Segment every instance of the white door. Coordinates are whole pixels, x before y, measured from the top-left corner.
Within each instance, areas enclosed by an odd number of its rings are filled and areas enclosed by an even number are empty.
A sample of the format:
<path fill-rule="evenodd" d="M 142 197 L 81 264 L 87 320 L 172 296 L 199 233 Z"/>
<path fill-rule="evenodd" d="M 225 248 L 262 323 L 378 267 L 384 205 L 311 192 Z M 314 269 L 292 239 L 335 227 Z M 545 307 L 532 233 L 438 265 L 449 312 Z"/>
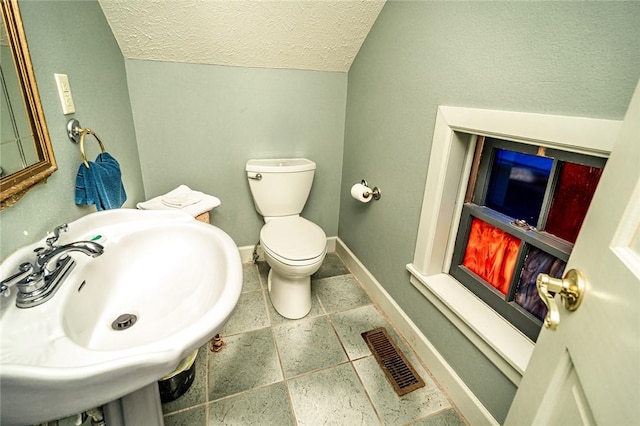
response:
<path fill-rule="evenodd" d="M 604 171 L 567 266 L 566 270 L 579 269 L 586 279 L 586 291 L 581 306 L 571 313 L 562 306 L 559 295 L 554 298 L 559 305 L 560 322 L 556 331 L 543 328 L 530 361 L 505 422 L 510 425 L 557 425 L 590 424 L 623 426 L 640 424 L 640 83 L 636 89 L 616 143 Z"/>

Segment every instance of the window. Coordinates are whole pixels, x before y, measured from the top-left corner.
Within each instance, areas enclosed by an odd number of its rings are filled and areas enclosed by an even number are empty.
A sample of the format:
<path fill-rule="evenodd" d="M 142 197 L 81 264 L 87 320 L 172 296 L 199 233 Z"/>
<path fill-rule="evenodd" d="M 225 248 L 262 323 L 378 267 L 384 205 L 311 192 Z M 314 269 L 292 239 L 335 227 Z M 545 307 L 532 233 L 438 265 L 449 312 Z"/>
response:
<path fill-rule="evenodd" d="M 535 281 L 539 272 L 561 278 L 606 161 L 601 158 L 479 136 L 455 243 L 450 273 L 454 277 L 533 341 L 537 339 L 547 308 L 538 296 Z"/>
<path fill-rule="evenodd" d="M 467 188 L 476 186 L 469 184 L 470 171 L 475 167 L 473 160 L 480 135 L 518 142 L 526 145 L 545 146 L 550 157 L 551 148 L 606 159 L 613 147 L 621 125 L 620 121 L 614 120 L 448 106 L 438 106 L 433 132 L 417 236 L 412 261 L 405 266 L 410 274 L 409 282 L 456 330 L 462 334 L 495 366 L 515 385 L 519 385 L 535 347 L 535 343 L 450 274 L 455 243 Z M 452 370 L 436 350 L 430 349 L 428 339 L 417 333 L 417 341 L 426 340 L 423 349 L 437 367 L 440 375 L 451 389 L 457 389 L 457 395 L 463 399 L 469 389 L 459 388 L 459 377 L 449 374 Z"/>

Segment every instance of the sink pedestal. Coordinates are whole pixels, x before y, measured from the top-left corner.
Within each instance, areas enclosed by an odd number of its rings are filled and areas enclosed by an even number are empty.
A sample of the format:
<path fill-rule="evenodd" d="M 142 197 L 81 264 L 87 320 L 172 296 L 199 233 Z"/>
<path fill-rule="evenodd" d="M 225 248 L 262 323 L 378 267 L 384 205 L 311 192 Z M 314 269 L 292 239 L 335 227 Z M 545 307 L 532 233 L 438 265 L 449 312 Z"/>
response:
<path fill-rule="evenodd" d="M 157 381 L 153 383 L 141 389 L 109 403 L 103 406 L 103 411 L 107 425 L 112 426 L 156 425 L 160 426 L 164 426 L 160 397 Z"/>

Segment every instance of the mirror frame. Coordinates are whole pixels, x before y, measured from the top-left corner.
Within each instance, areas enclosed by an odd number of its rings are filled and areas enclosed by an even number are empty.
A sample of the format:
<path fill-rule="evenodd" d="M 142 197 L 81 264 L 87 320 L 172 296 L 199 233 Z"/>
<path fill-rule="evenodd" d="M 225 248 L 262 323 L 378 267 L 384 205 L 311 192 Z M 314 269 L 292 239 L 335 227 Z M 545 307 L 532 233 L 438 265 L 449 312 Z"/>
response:
<path fill-rule="evenodd" d="M 57 165 L 54 154 L 42 107 L 30 56 L 17 0 L 0 0 L 3 21 L 7 32 L 7 36 L 14 59 L 18 78 L 20 82 L 25 105 L 26 114 L 30 122 L 36 150 L 39 161 L 17 172 L 4 177 L 0 181 L 0 210 L 15 204 L 25 193 L 35 185 L 45 181 L 57 169 Z"/>

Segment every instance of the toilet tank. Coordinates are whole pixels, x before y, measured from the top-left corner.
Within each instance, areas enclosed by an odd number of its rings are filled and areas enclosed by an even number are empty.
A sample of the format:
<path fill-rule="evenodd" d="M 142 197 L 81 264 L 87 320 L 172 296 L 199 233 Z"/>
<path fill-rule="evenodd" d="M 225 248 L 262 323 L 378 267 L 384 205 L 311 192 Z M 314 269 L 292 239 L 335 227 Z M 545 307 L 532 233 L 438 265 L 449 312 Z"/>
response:
<path fill-rule="evenodd" d="M 311 188 L 316 166 L 315 162 L 304 158 L 291 158 L 289 159 L 250 159 L 245 166 L 256 209 L 263 217 L 274 217 L 300 214 L 307 200 Z"/>

